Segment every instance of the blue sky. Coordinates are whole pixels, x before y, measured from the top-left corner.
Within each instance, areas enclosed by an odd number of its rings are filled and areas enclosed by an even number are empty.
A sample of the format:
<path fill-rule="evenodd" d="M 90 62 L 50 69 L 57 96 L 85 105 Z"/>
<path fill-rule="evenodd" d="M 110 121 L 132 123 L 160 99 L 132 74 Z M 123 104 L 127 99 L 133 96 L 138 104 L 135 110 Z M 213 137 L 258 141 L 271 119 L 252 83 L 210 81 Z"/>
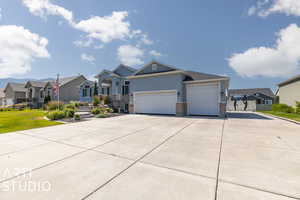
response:
<path fill-rule="evenodd" d="M 231 88 L 269 87 L 275 89 L 277 83 L 299 73 L 300 52 L 296 51 L 300 46 L 300 30 L 298 26 L 300 11 L 300 4 L 298 0 L 274 0 L 249 0 L 245 1 L 237 0 L 208 0 L 204 1 L 194 0 L 185 1 L 157 0 L 74 0 L 70 1 L 62 0 L 1 0 L 0 5 L 0 48 L 5 49 L 4 53 L 0 53 L 0 77 L 37 78 L 55 77 L 58 72 L 63 76 L 75 75 L 79 73 L 91 77 L 104 69 L 112 69 L 122 62 L 137 68 L 154 59 L 183 69 L 230 76 L 231 80 Z M 20 38 L 17 42 L 6 42 L 14 40 Z M 14 57 L 11 52 L 16 52 Z"/>

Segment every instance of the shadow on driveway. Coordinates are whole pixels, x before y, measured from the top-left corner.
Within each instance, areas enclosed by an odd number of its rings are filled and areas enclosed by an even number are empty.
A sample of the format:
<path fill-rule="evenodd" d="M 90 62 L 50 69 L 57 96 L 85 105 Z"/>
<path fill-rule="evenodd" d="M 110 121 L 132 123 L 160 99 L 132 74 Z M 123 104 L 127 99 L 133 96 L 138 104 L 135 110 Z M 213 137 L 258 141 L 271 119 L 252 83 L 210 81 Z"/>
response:
<path fill-rule="evenodd" d="M 227 114 L 228 118 L 244 119 L 256 119 L 269 120 L 273 120 L 272 118 L 266 117 L 258 114 L 246 112 L 228 112 Z"/>

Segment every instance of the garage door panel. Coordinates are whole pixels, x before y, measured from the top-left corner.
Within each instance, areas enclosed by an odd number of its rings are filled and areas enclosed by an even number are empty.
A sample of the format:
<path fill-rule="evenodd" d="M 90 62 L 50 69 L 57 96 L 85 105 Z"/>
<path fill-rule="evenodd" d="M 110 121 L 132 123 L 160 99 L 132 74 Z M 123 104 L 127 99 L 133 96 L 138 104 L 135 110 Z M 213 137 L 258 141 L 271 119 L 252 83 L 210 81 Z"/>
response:
<path fill-rule="evenodd" d="M 196 85 L 188 85 L 187 88 L 187 93 L 188 113 L 190 115 L 218 115 L 219 113 L 219 88 L 217 84 L 213 84 L 205 85 L 198 84 Z"/>
<path fill-rule="evenodd" d="M 177 98 L 175 90 L 174 92 L 162 92 L 142 93 L 136 93 L 134 96 L 134 105 L 135 113 L 139 113 L 158 114 L 176 114 L 176 106 Z"/>

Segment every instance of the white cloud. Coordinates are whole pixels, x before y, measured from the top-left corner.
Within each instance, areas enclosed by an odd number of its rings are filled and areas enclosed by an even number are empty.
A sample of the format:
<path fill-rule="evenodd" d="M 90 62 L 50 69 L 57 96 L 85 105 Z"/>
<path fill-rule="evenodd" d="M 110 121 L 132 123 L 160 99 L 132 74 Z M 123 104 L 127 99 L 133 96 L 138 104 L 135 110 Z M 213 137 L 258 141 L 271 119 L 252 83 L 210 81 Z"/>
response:
<path fill-rule="evenodd" d="M 31 70 L 31 64 L 35 58 L 49 58 L 50 56 L 46 48 L 48 44 L 48 40 L 47 39 L 29 31 L 20 26 L 16 26 L 10 25 L 12 26 L 0 26 L 0 78 L 9 77 L 13 75 L 19 75 L 27 73 Z"/>
<path fill-rule="evenodd" d="M 82 20 L 77 23 L 74 19 L 73 12 L 62 7 L 54 4 L 49 0 L 22 0 L 23 4 L 27 7 L 32 14 L 40 17 L 45 18 L 49 15 L 53 15 L 60 16 L 66 20 L 73 28 L 87 33 L 87 38 L 99 40 L 104 43 L 108 43 L 114 40 L 123 40 L 129 38 L 135 38 L 139 37 L 139 42 L 144 44 L 149 45 L 153 43 L 148 37 L 148 35 L 143 33 L 139 30 L 131 30 L 130 24 L 128 20 L 126 20 L 128 16 L 128 11 L 115 11 L 110 15 L 101 17 L 99 16 L 93 16 L 85 20 Z M 82 47 L 83 46 L 89 46 L 93 41 L 86 43 L 75 41 L 75 45 Z M 62 25 L 62 22 L 59 22 L 59 25 Z"/>
<path fill-rule="evenodd" d="M 111 42 L 112 40 L 119 39 L 123 39 L 130 36 L 131 33 L 130 28 L 130 24 L 127 20 L 126 22 L 125 19 L 128 15 L 129 14 L 125 11 L 121 12 L 113 12 L 112 15 L 108 16 L 101 17 L 97 16 L 92 17 L 86 20 L 83 20 L 73 26 L 77 29 L 85 32 L 88 33 L 88 37 L 100 40 L 105 43 Z"/>
<path fill-rule="evenodd" d="M 298 0 L 259 0 L 256 5 L 257 6 L 253 6 L 248 10 L 248 14 L 251 15 L 257 14 L 258 15 L 262 17 L 265 17 L 271 14 L 278 13 L 280 13 L 288 15 L 300 16 L 300 1 Z"/>
<path fill-rule="evenodd" d="M 155 50 L 152 50 L 148 53 L 151 55 L 156 57 L 160 57 L 163 55 L 161 53 Z"/>
<path fill-rule="evenodd" d="M 90 63 L 94 64 L 95 60 L 96 60 L 94 56 L 86 54 L 82 53 L 84 54 L 81 54 L 81 59 L 84 61 L 86 61 Z"/>
<path fill-rule="evenodd" d="M 287 28 L 283 29 L 277 34 L 278 38 L 274 47 L 263 47 L 251 48 L 242 53 L 235 54 L 229 58 L 229 66 L 235 70 L 239 75 L 246 77 L 260 76 L 273 77 L 285 77 L 293 75 L 300 72 L 300 28 L 295 24 L 290 24 Z"/>
<path fill-rule="evenodd" d="M 144 63 L 141 58 L 144 56 L 144 51 L 141 49 L 137 47 L 129 45 L 123 45 L 118 48 L 118 56 L 121 62 L 126 65 L 135 65 L 142 64 Z"/>
<path fill-rule="evenodd" d="M 53 4 L 48 0 L 22 0 L 23 4 L 27 7 L 28 7 L 29 11 L 34 15 L 39 16 L 43 18 L 46 18 L 47 15 L 51 15 L 60 16 L 64 18 L 66 20 L 71 24 L 73 23 L 73 13 L 70 11 L 60 6 Z"/>

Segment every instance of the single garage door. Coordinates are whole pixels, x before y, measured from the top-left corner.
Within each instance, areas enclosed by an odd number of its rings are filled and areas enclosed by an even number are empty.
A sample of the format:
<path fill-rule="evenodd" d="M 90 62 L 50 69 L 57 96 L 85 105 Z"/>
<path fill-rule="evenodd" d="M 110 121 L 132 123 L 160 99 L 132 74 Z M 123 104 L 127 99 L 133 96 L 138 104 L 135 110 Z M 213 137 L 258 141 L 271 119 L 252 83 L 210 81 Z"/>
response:
<path fill-rule="evenodd" d="M 138 92 L 134 93 L 134 109 L 135 113 L 154 114 L 176 114 L 177 93 L 176 91 L 152 91 L 150 92 Z"/>
<path fill-rule="evenodd" d="M 188 115 L 219 115 L 219 88 L 218 84 L 191 84 L 187 85 L 187 95 L 188 111 Z"/>

